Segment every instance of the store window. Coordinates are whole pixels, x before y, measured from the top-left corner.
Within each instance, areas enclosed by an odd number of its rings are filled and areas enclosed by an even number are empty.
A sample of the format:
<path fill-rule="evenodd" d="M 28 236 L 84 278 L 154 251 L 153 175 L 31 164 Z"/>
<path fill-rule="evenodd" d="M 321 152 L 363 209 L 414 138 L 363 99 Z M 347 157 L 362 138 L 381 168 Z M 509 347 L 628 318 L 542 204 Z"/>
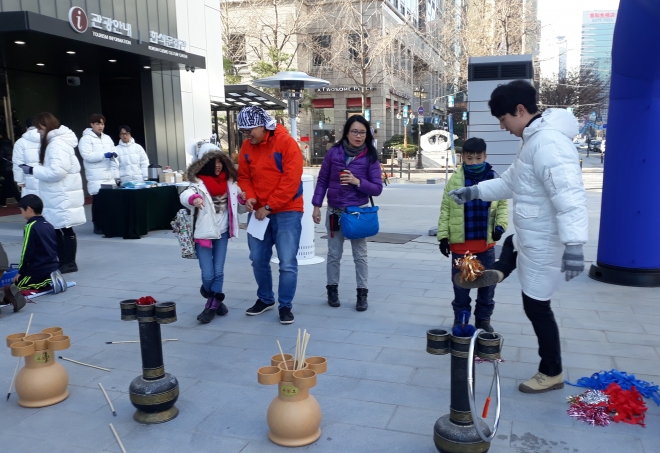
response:
<path fill-rule="evenodd" d="M 314 35 L 312 38 L 312 66 L 322 66 L 328 63 L 330 55 L 330 51 L 332 44 L 332 35 Z"/>
<path fill-rule="evenodd" d="M 312 165 L 320 165 L 322 162 L 327 152 L 333 145 L 336 141 L 334 106 L 334 99 L 314 99 L 312 102 L 312 130 L 313 134 L 312 141 L 312 148 L 310 157 Z"/>
<path fill-rule="evenodd" d="M 246 63 L 247 60 L 246 55 L 246 40 L 244 34 L 229 34 L 229 41 L 227 46 L 228 54 L 229 59 L 234 63 Z"/>

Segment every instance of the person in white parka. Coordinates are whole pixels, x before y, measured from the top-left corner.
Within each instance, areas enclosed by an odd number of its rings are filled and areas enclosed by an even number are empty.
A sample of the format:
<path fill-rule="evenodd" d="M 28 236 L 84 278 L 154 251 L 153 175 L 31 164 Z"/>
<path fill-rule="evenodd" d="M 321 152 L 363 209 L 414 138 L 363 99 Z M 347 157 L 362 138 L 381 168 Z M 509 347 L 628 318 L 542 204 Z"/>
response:
<path fill-rule="evenodd" d="M 86 223 L 84 207 L 84 194 L 82 186 L 81 167 L 74 149 L 78 141 L 76 136 L 68 127 L 60 125 L 58 120 L 51 113 L 45 112 L 38 115 L 33 121 L 42 139 L 39 154 L 39 163 L 34 166 L 23 164 L 19 166 L 26 175 L 30 174 L 39 181 L 39 196 L 42 200 L 44 205 L 43 215 L 50 224 L 56 229 L 59 266 L 60 273 L 77 272 L 76 260 L 77 246 L 76 236 L 73 227 Z"/>
<path fill-rule="evenodd" d="M 26 121 L 27 130 L 16 142 L 14 146 L 12 160 L 14 163 L 13 170 L 15 182 L 22 188 L 21 196 L 25 196 L 30 194 L 39 195 L 38 181 L 33 175 L 25 174 L 19 165 L 25 164 L 34 167 L 39 163 L 39 154 L 41 137 L 37 129 L 32 125 L 33 119 L 31 118 Z"/>
<path fill-rule="evenodd" d="M 143 147 L 135 142 L 131 135 L 131 130 L 129 126 L 124 125 L 119 128 L 119 134 L 120 140 L 116 148 L 118 156 L 120 178 L 122 183 L 130 182 L 135 183 L 143 182 L 148 176 L 149 159 Z"/>
<path fill-rule="evenodd" d="M 491 270 L 486 271 L 474 282 L 455 280 L 456 285 L 472 288 L 492 285 L 503 281 L 516 267 L 521 285 L 524 310 L 533 325 L 538 341 L 541 361 L 536 375 L 519 386 L 520 391 L 526 393 L 539 393 L 562 388 L 564 384 L 562 371 L 559 331 L 550 305 L 552 296 L 559 284 L 562 272 L 567 282 L 584 271 L 583 245 L 588 240 L 588 217 L 586 193 L 583 184 L 578 155 L 572 141 L 579 131 L 577 121 L 570 111 L 562 109 L 548 109 L 541 115 L 536 104 L 536 89 L 526 81 L 515 81 L 505 85 L 500 85 L 492 92 L 489 104 L 492 115 L 499 119 L 501 128 L 523 139 L 523 145 L 515 160 L 499 179 L 486 181 L 450 192 L 456 202 L 461 204 L 473 199 L 490 201 L 513 198 L 513 223 L 516 235 L 505 239 L 500 257 Z"/>
<path fill-rule="evenodd" d="M 83 160 L 87 182 L 87 188 L 90 195 L 92 195 L 92 220 L 94 224 L 94 234 L 103 234 L 96 222 L 99 217 L 97 211 L 99 208 L 96 198 L 102 184 L 115 184 L 119 176 L 119 164 L 117 159 L 118 155 L 116 151 L 114 143 L 110 137 L 103 133 L 106 121 L 105 117 L 100 114 L 92 114 L 89 120 L 90 128 L 85 129 L 81 138 L 78 144 L 78 148 Z"/>

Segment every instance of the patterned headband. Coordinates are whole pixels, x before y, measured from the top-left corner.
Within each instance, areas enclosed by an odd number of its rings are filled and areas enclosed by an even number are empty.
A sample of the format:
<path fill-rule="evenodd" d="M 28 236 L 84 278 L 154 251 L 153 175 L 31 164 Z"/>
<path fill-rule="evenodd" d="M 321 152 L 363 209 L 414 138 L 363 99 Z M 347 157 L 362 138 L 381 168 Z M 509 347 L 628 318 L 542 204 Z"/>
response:
<path fill-rule="evenodd" d="M 276 126 L 276 120 L 266 113 L 266 112 L 263 108 L 255 106 L 248 106 L 250 107 L 245 107 L 240 111 L 237 120 L 239 129 L 249 129 L 262 126 L 269 130 L 275 130 Z"/>

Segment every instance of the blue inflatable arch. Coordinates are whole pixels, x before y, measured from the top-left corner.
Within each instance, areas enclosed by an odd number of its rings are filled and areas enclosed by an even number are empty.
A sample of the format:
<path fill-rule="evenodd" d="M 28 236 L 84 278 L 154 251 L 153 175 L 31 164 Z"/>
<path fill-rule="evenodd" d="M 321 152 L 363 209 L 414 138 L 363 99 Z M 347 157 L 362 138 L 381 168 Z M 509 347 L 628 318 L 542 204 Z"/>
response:
<path fill-rule="evenodd" d="M 612 55 L 612 72 L 607 140 L 597 261 L 590 269 L 589 277 L 608 283 L 630 286 L 660 286 L 660 0 L 621 0 L 614 32 Z"/>

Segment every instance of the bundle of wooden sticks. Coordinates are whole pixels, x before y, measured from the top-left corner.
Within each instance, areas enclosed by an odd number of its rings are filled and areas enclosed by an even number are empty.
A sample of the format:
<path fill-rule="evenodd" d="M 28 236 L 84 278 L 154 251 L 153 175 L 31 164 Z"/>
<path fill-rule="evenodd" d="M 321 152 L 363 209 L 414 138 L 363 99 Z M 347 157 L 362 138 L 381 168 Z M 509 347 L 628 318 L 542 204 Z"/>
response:
<path fill-rule="evenodd" d="M 305 360 L 307 347 L 310 336 L 304 328 L 301 339 L 301 331 L 299 328 L 297 337 L 295 354 L 293 358 L 293 370 L 295 371 L 303 369 L 305 365 Z M 282 349 L 278 339 L 277 343 L 284 363 L 285 368 L 288 370 L 288 366 Z"/>

